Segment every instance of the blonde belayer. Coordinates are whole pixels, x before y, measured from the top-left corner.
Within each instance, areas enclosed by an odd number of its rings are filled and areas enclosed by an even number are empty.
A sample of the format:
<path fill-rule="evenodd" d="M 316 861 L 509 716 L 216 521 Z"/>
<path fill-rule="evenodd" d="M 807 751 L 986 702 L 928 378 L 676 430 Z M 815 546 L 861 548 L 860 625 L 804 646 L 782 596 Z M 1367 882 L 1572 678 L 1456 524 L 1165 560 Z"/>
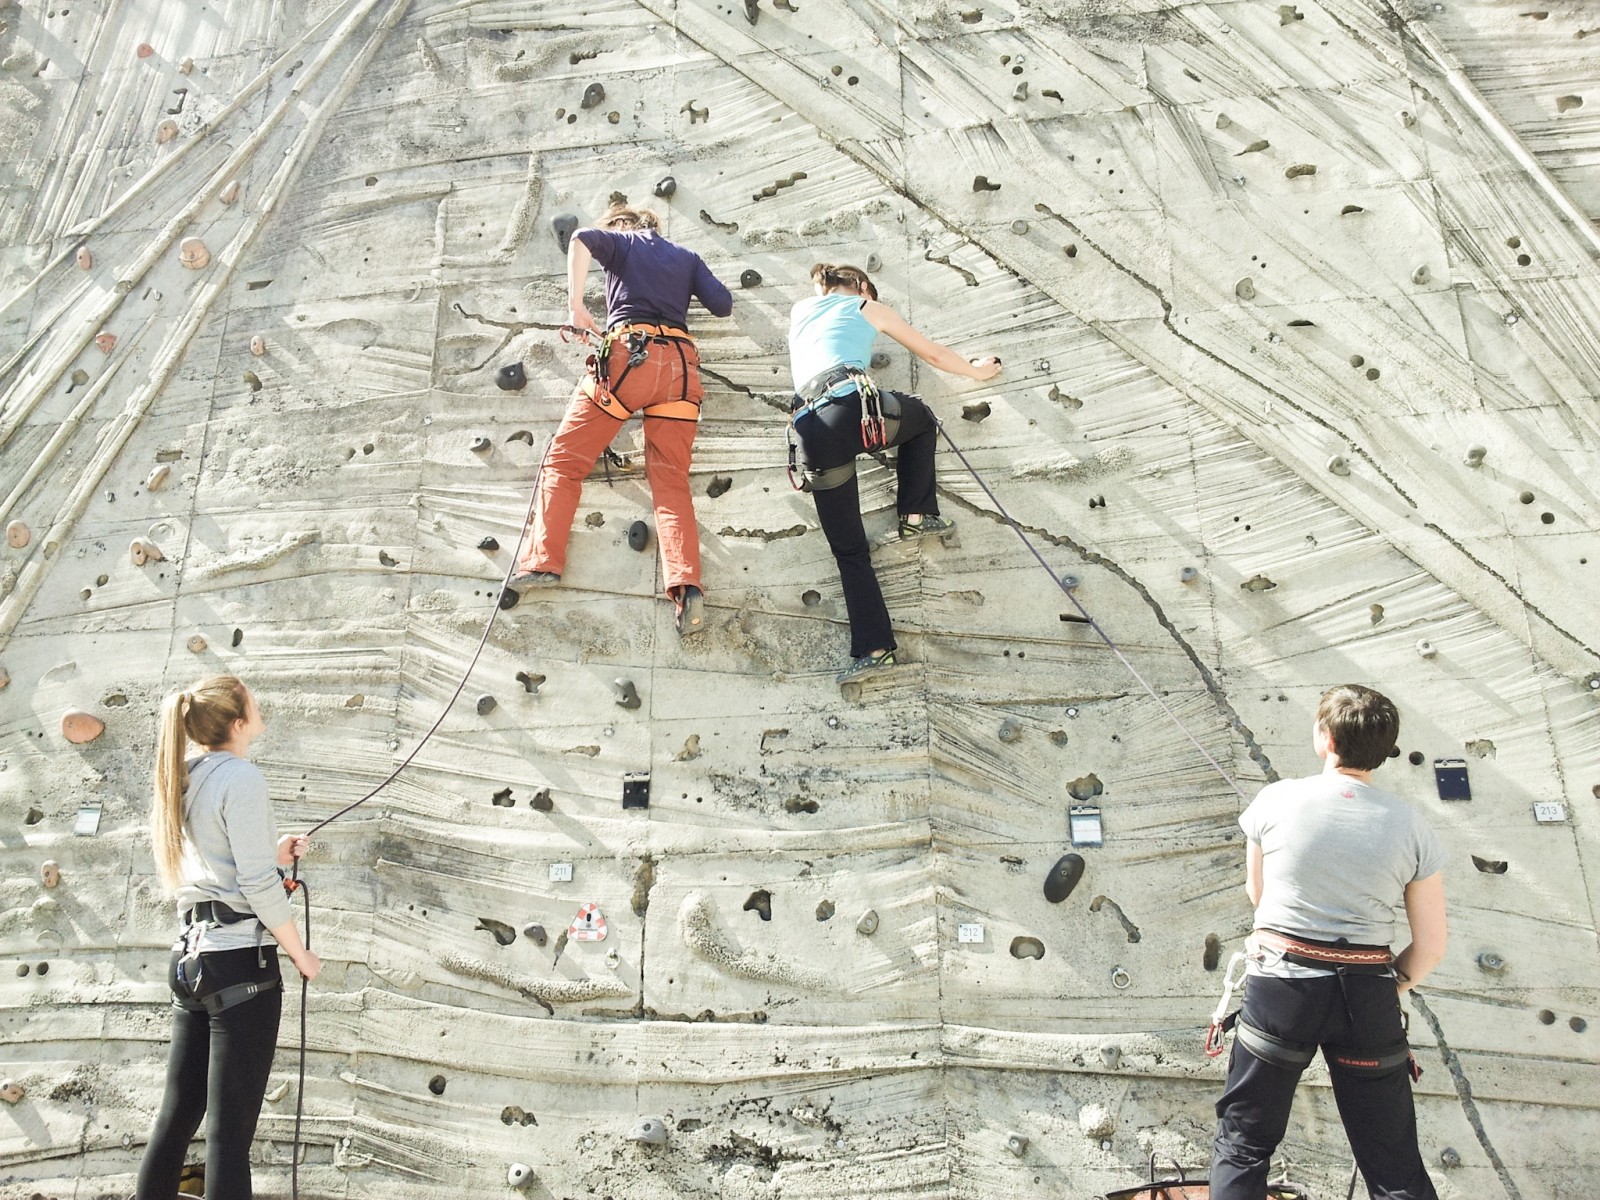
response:
<path fill-rule="evenodd" d="M 234 723 L 247 718 L 247 692 L 241 680 L 228 674 L 204 679 L 188 690 L 167 695 L 162 704 L 157 738 L 152 811 L 152 849 L 159 876 L 169 892 L 178 886 L 183 847 L 183 804 L 188 783 L 187 752 L 189 740 L 210 748 L 230 741 Z"/>

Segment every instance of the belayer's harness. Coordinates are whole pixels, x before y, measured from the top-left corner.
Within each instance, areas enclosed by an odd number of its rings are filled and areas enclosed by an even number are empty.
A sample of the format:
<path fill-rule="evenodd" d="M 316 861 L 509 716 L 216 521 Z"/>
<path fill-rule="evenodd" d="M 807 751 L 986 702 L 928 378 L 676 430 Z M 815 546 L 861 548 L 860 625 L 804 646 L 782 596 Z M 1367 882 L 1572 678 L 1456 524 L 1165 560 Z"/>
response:
<path fill-rule="evenodd" d="M 185 913 L 185 929 L 173 946 L 173 952 L 181 952 L 176 967 L 176 982 L 189 992 L 188 999 L 173 993 L 173 1005 L 186 1011 L 203 1012 L 213 1017 L 258 995 L 283 987 L 281 978 L 234 984 L 202 997 L 198 995 L 203 976 L 203 959 L 200 946 L 206 932 L 212 927 L 233 925 L 246 920 L 257 920 L 252 913 L 236 911 L 221 901 L 202 901 Z M 266 963 L 261 936 L 264 928 L 258 921 L 257 950 L 258 965 L 264 968 Z"/>
<path fill-rule="evenodd" d="M 841 403 L 853 393 L 847 391 L 835 396 L 834 390 L 848 384 L 861 399 L 861 437 L 864 450 L 869 453 L 892 446 L 898 436 L 901 413 L 899 399 L 894 393 L 881 390 L 866 372 L 854 365 L 838 365 L 818 374 L 795 393 L 787 434 L 788 474 L 791 485 L 796 491 L 826 491 L 846 483 L 856 473 L 854 459 L 833 468 L 818 470 L 799 462 L 800 448 L 796 426 L 800 419 L 834 403 Z"/>
<path fill-rule="evenodd" d="M 685 344 L 694 345 L 692 337 L 684 330 L 675 326 L 649 323 L 633 323 L 614 327 L 603 335 L 596 350 L 586 361 L 587 372 L 581 386 L 593 403 L 614 418 L 625 421 L 636 411 L 650 417 L 680 420 L 699 420 L 700 404 L 687 398 L 690 369 L 684 349 Z M 679 399 L 650 404 L 638 410 L 629 410 L 616 395 L 632 371 L 646 362 L 652 344 L 673 346 L 677 351 L 682 369 L 681 393 Z M 627 360 L 616 380 L 611 381 L 611 356 L 618 347 L 626 347 Z"/>
<path fill-rule="evenodd" d="M 1249 952 L 1235 952 L 1224 974 L 1223 992 L 1206 1033 L 1205 1052 L 1209 1058 L 1221 1055 L 1226 1033 L 1233 1029 L 1238 1043 L 1262 1061 L 1299 1072 L 1314 1058 L 1318 1045 L 1281 1039 L 1243 1020 L 1240 1010 L 1228 1011 L 1235 991 L 1243 981 L 1242 970 L 1236 979 L 1234 971 L 1252 957 L 1259 959 L 1268 952 L 1293 965 L 1333 969 L 1350 1016 L 1349 1000 L 1345 982 L 1347 975 L 1394 977 L 1393 956 L 1388 947 L 1339 944 L 1296 938 L 1268 929 L 1257 929 L 1246 944 Z M 1361 1074 L 1382 1075 L 1406 1064 L 1414 1082 L 1423 1074 L 1403 1037 L 1399 1043 L 1378 1053 L 1358 1053 L 1335 1049 L 1324 1052 L 1330 1065 Z"/>

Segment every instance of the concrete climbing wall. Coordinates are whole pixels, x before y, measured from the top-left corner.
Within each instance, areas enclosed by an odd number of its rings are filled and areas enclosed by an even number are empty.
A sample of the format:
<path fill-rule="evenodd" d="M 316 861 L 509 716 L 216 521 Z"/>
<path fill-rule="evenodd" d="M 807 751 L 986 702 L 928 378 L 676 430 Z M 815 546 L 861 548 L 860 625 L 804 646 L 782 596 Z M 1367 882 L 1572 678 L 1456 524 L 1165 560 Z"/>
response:
<path fill-rule="evenodd" d="M 711 631 L 680 646 L 651 556 L 627 548 L 628 525 L 650 513 L 632 428 L 617 443 L 631 463 L 587 484 L 564 586 L 503 614 L 459 705 L 395 785 L 322 835 L 306 867 L 324 973 L 312 989 L 302 1195 L 456 1197 L 502 1194 L 514 1163 L 533 1197 L 1086 1197 L 1142 1178 L 1148 1156 L 1203 1164 L 1222 1069 L 1199 1049 L 1224 964 L 1248 928 L 1235 792 L 1183 730 L 1244 789 L 1310 769 L 1308 713 L 1324 686 L 1364 679 L 1400 701 L 1405 754 L 1379 776 L 1425 810 L 1450 847 L 1451 954 L 1411 1007 L 1423 1149 L 1444 1197 L 1577 1197 L 1600 1175 L 1596 1145 L 1600 744 L 1595 623 L 1600 292 L 1593 12 L 1481 2 L 1056 0 L 555 0 L 0 4 L 0 523 L 11 523 L 0 557 L 0 1039 L 21 1099 L 0 1106 L 0 1195 L 124 1196 L 161 1088 L 170 912 L 153 877 L 144 825 L 156 702 L 203 672 L 237 671 L 259 692 L 271 729 L 258 748 L 285 829 L 304 828 L 365 793 L 411 749 L 452 692 L 481 632 L 579 358 L 548 330 L 565 315 L 557 216 L 594 217 L 614 191 L 648 203 L 737 290 L 732 319 L 695 318 L 710 382 L 695 471 Z M 952 454 L 940 457 L 941 502 L 961 527 L 945 546 L 894 542 L 887 473 L 864 473 L 869 530 L 909 666 L 842 693 L 843 601 L 813 511 L 781 473 L 786 314 L 816 259 L 873 263 L 886 300 L 939 340 L 1007 363 L 987 386 L 936 377 L 890 345 L 880 379 L 927 396 L 981 474 L 1160 700 L 1086 626 Z M 1350 1167 L 1324 1074 L 1311 1071 L 1282 1158 L 1320 1196 L 1342 1196 Z M 256 1147 L 263 1195 L 288 1191 L 295 997 Z M 1042 894 L 1076 799 L 1101 805 L 1106 840 L 1060 904 Z M 1429 762 L 1466 757 L 1474 799 L 1440 802 Z M 605 941 L 566 936 L 588 903 L 605 917 Z M 624 775 L 650 772 L 649 808 L 623 808 Z M 496 369 L 521 360 L 528 389 L 497 391 Z M 666 1144 L 629 1138 L 654 1117 Z"/>

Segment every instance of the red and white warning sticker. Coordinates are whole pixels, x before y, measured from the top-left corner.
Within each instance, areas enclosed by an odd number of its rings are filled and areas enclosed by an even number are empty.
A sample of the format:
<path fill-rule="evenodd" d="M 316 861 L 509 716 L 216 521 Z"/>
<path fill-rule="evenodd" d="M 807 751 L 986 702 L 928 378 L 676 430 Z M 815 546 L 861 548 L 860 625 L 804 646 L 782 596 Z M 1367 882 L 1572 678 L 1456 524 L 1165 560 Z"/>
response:
<path fill-rule="evenodd" d="M 607 922 L 596 904 L 591 902 L 583 904 L 569 927 L 568 933 L 571 940 L 582 941 L 603 941 L 607 933 Z"/>

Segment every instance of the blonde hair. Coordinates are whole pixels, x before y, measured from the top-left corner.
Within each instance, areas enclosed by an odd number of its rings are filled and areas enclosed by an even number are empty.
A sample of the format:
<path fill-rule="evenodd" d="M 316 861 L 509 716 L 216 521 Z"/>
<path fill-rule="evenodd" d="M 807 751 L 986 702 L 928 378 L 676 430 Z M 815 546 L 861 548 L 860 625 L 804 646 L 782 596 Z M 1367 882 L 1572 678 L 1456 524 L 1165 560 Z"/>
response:
<path fill-rule="evenodd" d="M 656 213 L 647 208 L 634 208 L 622 202 L 613 202 L 599 219 L 598 228 L 605 230 L 635 230 L 644 229 L 660 231 L 660 220 Z"/>
<path fill-rule="evenodd" d="M 248 692 L 241 680 L 229 674 L 205 678 L 188 690 L 167 695 L 162 704 L 156 749 L 152 814 L 153 853 L 158 873 L 169 892 L 177 888 L 183 841 L 183 799 L 188 784 L 187 743 L 191 740 L 203 746 L 218 746 L 231 740 L 234 722 L 248 718 Z"/>
<path fill-rule="evenodd" d="M 810 276 L 815 283 L 819 284 L 826 290 L 841 287 L 874 300 L 878 298 L 877 289 L 866 272 L 852 265 L 816 263 L 811 267 Z"/>

